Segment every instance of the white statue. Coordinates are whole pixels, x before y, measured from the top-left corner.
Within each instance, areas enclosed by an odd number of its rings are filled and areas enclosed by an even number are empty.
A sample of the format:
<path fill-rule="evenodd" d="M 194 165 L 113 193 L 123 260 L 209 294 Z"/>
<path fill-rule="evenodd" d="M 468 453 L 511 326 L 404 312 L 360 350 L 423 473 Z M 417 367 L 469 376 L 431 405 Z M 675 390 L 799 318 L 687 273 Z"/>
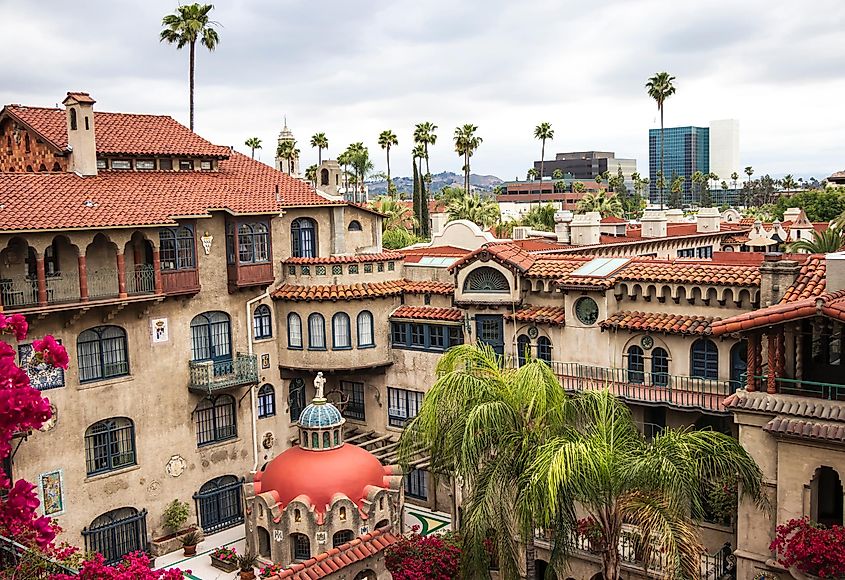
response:
<path fill-rule="evenodd" d="M 323 372 L 318 372 L 314 380 L 314 384 L 316 392 L 315 398 L 320 399 L 324 399 L 324 387 L 326 380 L 323 376 Z"/>

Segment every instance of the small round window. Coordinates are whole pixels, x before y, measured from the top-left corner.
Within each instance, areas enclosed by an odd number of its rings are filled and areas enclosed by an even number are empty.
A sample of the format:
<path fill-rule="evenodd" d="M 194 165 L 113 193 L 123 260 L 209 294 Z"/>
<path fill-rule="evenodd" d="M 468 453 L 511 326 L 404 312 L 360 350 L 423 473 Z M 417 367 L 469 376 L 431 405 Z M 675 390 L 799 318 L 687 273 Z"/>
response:
<path fill-rule="evenodd" d="M 599 313 L 598 305 L 591 297 L 580 297 L 575 304 L 575 312 L 576 316 L 580 322 L 586 325 L 592 325 L 596 323 Z"/>

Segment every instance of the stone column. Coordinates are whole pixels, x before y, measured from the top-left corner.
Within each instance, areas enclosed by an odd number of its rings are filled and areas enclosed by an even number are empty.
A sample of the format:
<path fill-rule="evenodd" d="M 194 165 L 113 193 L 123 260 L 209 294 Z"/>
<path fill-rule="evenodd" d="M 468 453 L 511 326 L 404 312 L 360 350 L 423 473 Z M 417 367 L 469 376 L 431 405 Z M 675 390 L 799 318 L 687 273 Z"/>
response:
<path fill-rule="evenodd" d="M 776 333 L 772 328 L 767 333 L 767 360 L 768 364 L 767 375 L 767 394 L 775 394 L 777 390 L 776 384 L 777 354 L 778 343 L 777 340 Z"/>
<path fill-rule="evenodd" d="M 43 306 L 47 305 L 47 289 L 46 282 L 45 261 L 43 255 L 39 255 L 36 259 L 37 290 L 37 297 L 39 305 Z"/>
<path fill-rule="evenodd" d="M 160 251 L 157 249 L 152 251 L 152 255 L 154 275 L 154 282 L 155 294 L 159 295 L 163 293 L 163 286 L 161 273 L 160 258 Z"/>
<path fill-rule="evenodd" d="M 756 391 L 756 380 L 755 376 L 759 373 L 759 368 L 757 365 L 758 352 L 760 348 L 760 344 L 759 335 L 752 333 L 748 335 L 747 344 L 747 349 L 746 358 L 747 362 L 746 381 L 746 391 L 751 392 Z"/>
<path fill-rule="evenodd" d="M 128 295 L 126 289 L 126 278 L 125 257 L 123 252 L 118 252 L 116 255 L 117 263 L 119 298 L 126 298 Z"/>
<path fill-rule="evenodd" d="M 83 254 L 78 255 L 78 268 L 79 282 L 80 302 L 88 302 L 89 296 L 87 274 L 87 257 Z"/>

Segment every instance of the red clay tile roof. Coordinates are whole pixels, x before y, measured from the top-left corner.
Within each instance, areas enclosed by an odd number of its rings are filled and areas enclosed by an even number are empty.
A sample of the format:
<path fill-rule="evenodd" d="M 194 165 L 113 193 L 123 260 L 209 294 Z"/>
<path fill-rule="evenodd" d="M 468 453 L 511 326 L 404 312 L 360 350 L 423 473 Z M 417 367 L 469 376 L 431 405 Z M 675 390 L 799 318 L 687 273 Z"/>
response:
<path fill-rule="evenodd" d="M 554 255 L 537 255 L 535 261 L 525 274 L 525 276 L 533 278 L 551 278 L 555 279 L 560 278 L 570 273 L 595 258 L 556 254 Z"/>
<path fill-rule="evenodd" d="M 774 415 L 788 415 L 811 418 L 820 420 L 845 422 L 845 402 L 809 398 L 805 396 L 777 394 L 770 394 L 761 391 L 749 392 L 745 390 L 738 390 L 724 400 L 724 406 L 729 409 L 741 409 L 746 411 L 766 413 Z"/>
<path fill-rule="evenodd" d="M 528 252 L 537 252 L 563 249 L 573 247 L 568 245 L 559 243 L 550 239 L 540 238 L 529 238 L 521 240 L 514 240 L 510 243 L 519 247 Z"/>
<path fill-rule="evenodd" d="M 293 564 L 277 575 L 269 576 L 268 580 L 290 579 L 295 580 L 314 580 L 333 574 L 347 566 L 378 554 L 391 545 L 399 541 L 399 537 L 387 530 L 378 529 L 358 538 L 322 553 L 300 563 Z"/>
<path fill-rule="evenodd" d="M 405 248 L 401 251 L 409 258 L 412 256 L 461 256 L 469 253 L 472 251 L 466 249 L 453 246 L 435 246 L 431 247 L 427 246 L 421 247 L 413 247 Z"/>
<path fill-rule="evenodd" d="M 448 283 L 426 280 L 404 280 L 404 289 L 406 293 L 415 294 L 424 294 L 447 295 L 453 294 L 455 288 L 452 284 Z"/>
<path fill-rule="evenodd" d="M 493 243 L 486 243 L 476 250 L 468 254 L 454 263 L 449 268 L 450 272 L 455 272 L 467 264 L 479 259 L 485 261 L 492 259 L 503 265 L 513 268 L 524 274 L 534 263 L 535 257 L 515 244 L 508 242 L 495 242 Z"/>
<path fill-rule="evenodd" d="M 521 322 L 531 322 L 536 324 L 565 325 L 565 308 L 561 307 L 543 306 L 533 306 L 524 308 L 512 313 L 505 314 L 504 318 Z"/>
<path fill-rule="evenodd" d="M 733 265 L 718 265 L 706 263 L 682 262 L 641 261 L 637 260 L 622 269 L 616 276 L 617 280 L 623 280 L 648 282 L 686 283 L 707 284 L 725 286 L 744 286 L 751 287 L 760 285 L 760 276 L 759 269 L 753 266 Z"/>
<path fill-rule="evenodd" d="M 311 285 L 303 285 L 285 284 L 272 291 L 271 297 L 278 300 L 303 301 L 324 301 L 353 300 L 397 296 L 404 292 L 405 280 L 395 280 L 393 281 L 351 284 Z"/>
<path fill-rule="evenodd" d="M 210 210 L 227 210 L 236 214 L 277 214 L 285 207 L 328 205 L 340 205 L 317 194 L 305 183 L 234 151 L 229 159 L 220 161 L 219 171 L 102 171 L 95 177 L 80 177 L 73 173 L 0 173 L 0 195 L 3 205 L 0 211 L 0 231 L 31 230 L 50 230 L 172 224 L 174 216 L 208 216 Z M 94 206 L 88 207 L 86 201 L 93 202 Z"/>
<path fill-rule="evenodd" d="M 459 321 L 463 320 L 464 314 L 464 310 L 454 308 L 423 306 L 406 306 L 400 307 L 391 314 L 390 318 L 448 321 Z"/>
<path fill-rule="evenodd" d="M 783 417 L 778 416 L 773 419 L 763 426 L 763 430 L 770 433 L 819 440 L 831 441 L 845 443 L 845 424 L 840 424 Z"/>
<path fill-rule="evenodd" d="M 97 102 L 87 93 L 85 92 L 67 92 L 67 96 L 65 100 L 68 98 L 74 98 L 78 103 L 93 104 Z"/>
<path fill-rule="evenodd" d="M 810 256 L 803 265 L 794 283 L 788 288 L 780 303 L 792 302 L 820 295 L 825 292 L 826 280 L 826 263 L 824 255 L 818 254 Z"/>
<path fill-rule="evenodd" d="M 362 254 L 320 257 L 307 258 L 297 257 L 291 257 L 281 262 L 285 264 L 325 264 L 348 263 L 357 263 L 401 260 L 404 258 L 404 254 L 400 252 L 394 252 L 387 251 L 375 254 Z"/>
<path fill-rule="evenodd" d="M 627 223 L 627 220 L 614 216 L 608 216 L 601 219 L 599 223 L 606 224 L 622 224 Z"/>
<path fill-rule="evenodd" d="M 651 313 L 635 311 L 624 311 L 615 313 L 600 323 L 602 329 L 628 330 L 634 332 L 657 332 L 686 335 L 704 335 L 710 333 L 710 324 L 720 318 L 711 317 L 662 313 Z"/>
<path fill-rule="evenodd" d="M 838 320 L 845 321 L 845 289 L 832 293 L 828 293 L 790 302 L 784 302 L 762 309 L 728 318 L 714 323 L 711 327 L 712 334 L 716 336 L 743 331 L 756 328 L 780 324 L 784 322 L 820 315 L 824 315 Z"/>

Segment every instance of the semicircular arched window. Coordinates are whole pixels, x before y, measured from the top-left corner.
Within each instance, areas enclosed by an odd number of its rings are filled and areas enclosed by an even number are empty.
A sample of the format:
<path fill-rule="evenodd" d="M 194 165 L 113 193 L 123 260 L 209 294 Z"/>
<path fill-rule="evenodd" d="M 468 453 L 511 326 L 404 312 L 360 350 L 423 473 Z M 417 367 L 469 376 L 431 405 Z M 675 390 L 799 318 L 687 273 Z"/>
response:
<path fill-rule="evenodd" d="M 464 292 L 487 293 L 510 293 L 510 286 L 508 280 L 501 272 L 491 267 L 482 267 L 474 270 L 468 275 L 464 282 L 463 289 Z"/>
<path fill-rule="evenodd" d="M 130 419 L 123 417 L 116 417 L 99 421 L 90 426 L 85 433 L 86 472 L 89 476 L 119 469 L 136 464 L 134 424 Z"/>

